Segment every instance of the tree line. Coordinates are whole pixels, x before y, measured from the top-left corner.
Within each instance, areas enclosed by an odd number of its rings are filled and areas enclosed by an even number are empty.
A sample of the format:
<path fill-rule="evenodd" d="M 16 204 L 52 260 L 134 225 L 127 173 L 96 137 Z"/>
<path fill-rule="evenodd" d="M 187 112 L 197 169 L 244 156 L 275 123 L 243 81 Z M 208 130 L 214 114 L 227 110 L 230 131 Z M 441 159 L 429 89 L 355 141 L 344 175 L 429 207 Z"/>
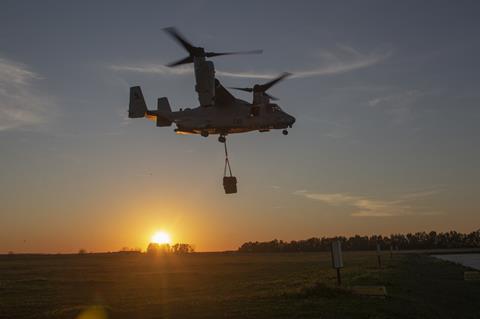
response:
<path fill-rule="evenodd" d="M 378 243 L 382 249 L 399 249 L 403 250 L 408 249 L 438 249 L 461 248 L 480 248 L 480 230 L 469 233 L 460 233 L 455 231 L 443 232 L 438 233 L 434 231 L 403 234 L 393 234 L 389 236 L 376 235 L 370 236 L 364 236 L 356 235 L 348 238 L 343 236 L 335 237 L 323 237 L 319 238 L 315 237 L 304 240 L 293 240 L 289 242 L 275 239 L 275 240 L 264 242 L 247 242 L 238 248 L 238 252 L 306 252 L 329 251 L 331 246 L 331 242 L 335 240 L 340 240 L 342 244 L 342 250 L 350 251 L 361 250 L 375 250 Z"/>
<path fill-rule="evenodd" d="M 195 251 L 193 246 L 189 244 L 181 243 L 177 243 L 173 245 L 165 244 L 150 243 L 147 248 L 147 249 L 146 253 L 152 255 L 164 254 L 168 253 L 179 254 L 185 254 L 192 253 Z"/>

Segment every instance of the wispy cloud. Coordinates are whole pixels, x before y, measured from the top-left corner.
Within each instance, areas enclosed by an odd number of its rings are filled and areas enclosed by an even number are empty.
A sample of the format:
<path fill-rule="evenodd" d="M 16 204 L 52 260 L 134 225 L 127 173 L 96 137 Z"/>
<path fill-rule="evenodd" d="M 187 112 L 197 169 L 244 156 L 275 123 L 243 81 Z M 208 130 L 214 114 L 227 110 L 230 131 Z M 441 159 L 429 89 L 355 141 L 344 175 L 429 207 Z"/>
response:
<path fill-rule="evenodd" d="M 432 196 L 440 192 L 440 189 L 434 189 L 402 194 L 397 199 L 389 200 L 376 199 L 364 196 L 353 195 L 344 193 L 314 193 L 303 190 L 296 191 L 294 194 L 313 200 L 320 201 L 332 206 L 342 206 L 352 208 L 351 216 L 358 217 L 386 217 L 408 215 L 417 214 L 426 215 L 439 214 L 439 212 L 433 212 L 430 210 L 425 210 L 415 205 L 414 201 L 427 197 Z"/>
<path fill-rule="evenodd" d="M 34 82 L 42 78 L 32 71 L 25 65 L 0 57 L 0 131 L 3 131 L 16 128 L 33 125 L 45 122 L 47 118 L 47 110 L 52 104 L 51 99 L 37 92 L 34 87 Z"/>
<path fill-rule="evenodd" d="M 425 93 L 417 90 L 408 90 L 406 91 L 389 95 L 376 97 L 369 100 L 367 103 L 369 106 L 374 107 L 381 108 L 392 117 L 394 124 L 401 124 L 406 122 L 411 119 L 414 115 L 414 108 L 418 103 L 419 99 L 425 95 Z"/>
<path fill-rule="evenodd" d="M 312 68 L 313 69 L 294 71 L 293 73 L 293 77 L 299 77 L 299 78 L 316 76 L 329 75 L 344 73 L 372 66 L 384 61 L 392 54 L 392 50 L 375 50 L 366 54 L 360 52 L 348 46 L 343 45 L 339 45 L 336 51 L 322 51 L 319 56 L 320 56 L 322 63 L 320 66 Z"/>
<path fill-rule="evenodd" d="M 313 66 L 307 69 L 287 70 L 292 73 L 291 78 L 303 78 L 328 75 L 340 74 L 372 66 L 386 60 L 391 54 L 392 50 L 376 50 L 366 54 L 360 52 L 348 46 L 340 45 L 332 51 L 323 51 L 318 55 L 319 61 Z M 144 64 L 142 65 L 111 65 L 110 69 L 117 71 L 135 72 L 151 74 L 168 75 L 188 75 L 193 73 L 193 69 L 190 65 L 172 68 L 157 64 Z M 278 76 L 279 71 L 272 72 L 264 71 L 234 71 L 216 70 L 216 74 L 225 77 L 239 78 L 268 79 Z"/>
<path fill-rule="evenodd" d="M 165 75 L 188 75 L 193 74 L 193 68 L 189 65 L 174 67 L 168 67 L 164 65 L 156 64 L 145 64 L 141 65 L 111 65 L 109 68 L 115 71 L 121 71 L 141 73 L 145 73 Z"/>

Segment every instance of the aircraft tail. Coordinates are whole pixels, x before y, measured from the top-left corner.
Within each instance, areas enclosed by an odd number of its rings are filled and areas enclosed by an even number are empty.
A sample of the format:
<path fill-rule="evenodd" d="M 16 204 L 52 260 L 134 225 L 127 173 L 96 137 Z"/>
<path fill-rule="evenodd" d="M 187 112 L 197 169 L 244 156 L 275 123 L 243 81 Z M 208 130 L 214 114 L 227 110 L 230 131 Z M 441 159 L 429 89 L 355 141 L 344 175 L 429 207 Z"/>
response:
<path fill-rule="evenodd" d="M 156 126 L 159 127 L 164 127 L 169 126 L 172 124 L 171 113 L 172 113 L 170 105 L 168 99 L 165 97 L 161 97 L 163 98 L 158 98 L 157 106 L 156 119 Z"/>
<path fill-rule="evenodd" d="M 157 110 L 148 110 L 145 100 L 140 87 L 136 86 L 130 88 L 129 116 L 129 118 L 141 118 L 145 117 L 148 119 L 156 121 L 156 126 L 161 127 L 170 126 L 172 123 L 172 112 L 167 98 L 163 97 L 158 99 Z"/>
<path fill-rule="evenodd" d="M 129 118 L 144 118 L 148 110 L 141 90 L 140 86 L 130 87 L 130 95 L 129 110 L 128 115 L 129 113 Z"/>

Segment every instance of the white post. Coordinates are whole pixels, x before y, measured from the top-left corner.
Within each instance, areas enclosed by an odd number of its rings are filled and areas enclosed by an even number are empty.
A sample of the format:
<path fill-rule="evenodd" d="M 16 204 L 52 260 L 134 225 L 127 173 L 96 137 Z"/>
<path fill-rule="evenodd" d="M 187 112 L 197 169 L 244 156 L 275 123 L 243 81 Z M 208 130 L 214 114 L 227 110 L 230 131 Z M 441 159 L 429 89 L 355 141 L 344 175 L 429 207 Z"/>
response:
<path fill-rule="evenodd" d="M 341 281 L 340 268 L 343 268 L 343 260 L 342 256 L 341 243 L 339 240 L 336 240 L 332 242 L 331 246 L 332 266 L 332 267 L 336 269 L 337 275 L 337 284 L 340 285 Z"/>

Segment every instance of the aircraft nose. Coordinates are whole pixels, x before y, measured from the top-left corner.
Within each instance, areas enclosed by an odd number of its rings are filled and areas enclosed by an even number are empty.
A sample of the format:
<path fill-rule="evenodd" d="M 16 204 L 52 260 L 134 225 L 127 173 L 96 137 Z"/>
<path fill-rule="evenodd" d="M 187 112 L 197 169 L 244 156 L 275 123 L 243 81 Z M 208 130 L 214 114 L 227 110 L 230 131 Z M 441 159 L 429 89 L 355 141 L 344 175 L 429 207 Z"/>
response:
<path fill-rule="evenodd" d="M 290 126 L 294 124 L 296 120 L 295 117 L 291 116 L 289 116 L 289 124 Z"/>

